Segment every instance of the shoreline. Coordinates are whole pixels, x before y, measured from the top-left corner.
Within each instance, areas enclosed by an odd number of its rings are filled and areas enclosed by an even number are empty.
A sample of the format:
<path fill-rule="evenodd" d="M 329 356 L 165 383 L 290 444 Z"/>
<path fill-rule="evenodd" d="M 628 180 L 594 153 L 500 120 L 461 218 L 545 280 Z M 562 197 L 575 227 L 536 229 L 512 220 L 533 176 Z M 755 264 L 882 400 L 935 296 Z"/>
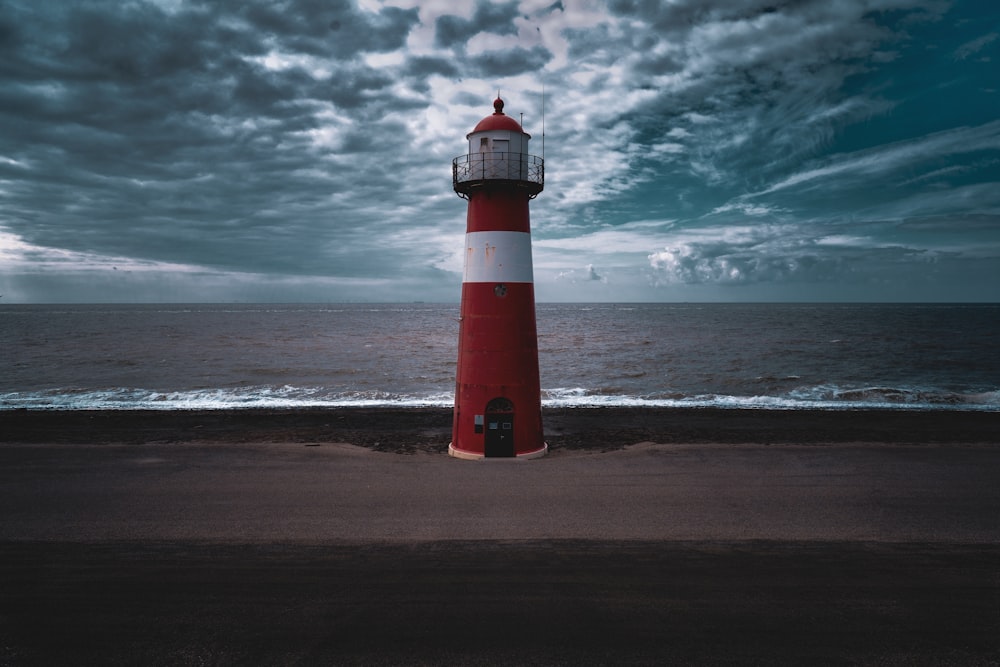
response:
<path fill-rule="evenodd" d="M 1000 443 L 1000 412 L 948 410 L 936 411 L 885 409 L 845 410 L 785 410 L 702 408 L 590 407 L 542 409 L 543 427 L 551 450 L 617 450 L 637 443 L 732 444 L 736 443 L 805 444 L 860 442 L 892 444 L 979 443 Z M 140 444 L 150 442 L 204 442 L 235 443 L 262 442 L 341 442 L 382 451 L 405 453 L 446 451 L 451 435 L 452 408 L 349 408 L 249 408 L 210 410 L 90 410 L 22 409 L 0 410 L 0 443 Z"/>

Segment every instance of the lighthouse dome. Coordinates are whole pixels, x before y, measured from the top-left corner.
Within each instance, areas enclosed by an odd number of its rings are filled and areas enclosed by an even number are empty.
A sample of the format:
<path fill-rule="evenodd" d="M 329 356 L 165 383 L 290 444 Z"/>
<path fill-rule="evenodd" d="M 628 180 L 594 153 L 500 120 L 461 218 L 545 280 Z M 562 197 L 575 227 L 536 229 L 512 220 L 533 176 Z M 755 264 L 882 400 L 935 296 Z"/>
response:
<path fill-rule="evenodd" d="M 519 123 L 511 117 L 503 114 L 504 101 L 498 97 L 493 104 L 495 110 L 494 113 L 482 119 L 470 134 L 485 131 L 501 130 L 524 133 L 523 129 Z"/>

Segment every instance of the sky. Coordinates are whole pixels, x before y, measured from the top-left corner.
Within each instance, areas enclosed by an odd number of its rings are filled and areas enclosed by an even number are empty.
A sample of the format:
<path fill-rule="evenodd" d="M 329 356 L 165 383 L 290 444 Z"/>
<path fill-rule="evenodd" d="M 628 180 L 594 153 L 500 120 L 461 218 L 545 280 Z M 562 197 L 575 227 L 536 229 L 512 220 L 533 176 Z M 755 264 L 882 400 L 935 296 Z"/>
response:
<path fill-rule="evenodd" d="M 539 302 L 816 301 L 1000 301 L 1000 4 L 989 0 L 479 0 L 0 0 L 0 303 L 91 302 L 457 302 L 460 296 L 466 203 L 451 190 L 451 160 L 467 152 L 466 134 L 491 111 L 498 90 L 511 114 L 531 135 L 530 152 L 545 158 L 545 189 L 531 204 L 535 293 Z"/>

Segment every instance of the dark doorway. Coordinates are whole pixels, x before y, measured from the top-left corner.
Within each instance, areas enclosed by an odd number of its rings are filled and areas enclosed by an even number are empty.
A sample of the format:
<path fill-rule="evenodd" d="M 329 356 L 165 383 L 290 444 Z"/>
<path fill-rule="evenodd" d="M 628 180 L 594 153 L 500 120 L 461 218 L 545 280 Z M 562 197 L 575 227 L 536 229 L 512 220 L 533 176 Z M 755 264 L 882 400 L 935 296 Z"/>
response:
<path fill-rule="evenodd" d="M 488 457 L 515 457 L 514 430 L 513 422 L 514 418 L 513 405 L 510 400 L 500 397 L 490 401 L 486 407 L 485 422 L 485 432 L 484 455 Z"/>

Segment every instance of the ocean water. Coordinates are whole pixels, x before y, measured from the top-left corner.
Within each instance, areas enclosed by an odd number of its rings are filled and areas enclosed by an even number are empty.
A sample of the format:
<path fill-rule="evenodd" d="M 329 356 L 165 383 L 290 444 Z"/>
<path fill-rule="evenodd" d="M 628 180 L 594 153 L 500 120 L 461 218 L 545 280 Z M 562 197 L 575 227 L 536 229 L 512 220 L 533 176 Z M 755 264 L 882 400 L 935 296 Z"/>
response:
<path fill-rule="evenodd" d="M 670 406 L 784 409 L 845 409 L 869 407 L 923 410 L 1000 410 L 1000 305 L 628 304 L 538 304 L 537 313 L 543 406 Z M 0 306 L 0 409 L 185 409 L 340 406 L 448 406 L 452 404 L 459 315 L 458 304 L 234 305 L 10 305 Z"/>

